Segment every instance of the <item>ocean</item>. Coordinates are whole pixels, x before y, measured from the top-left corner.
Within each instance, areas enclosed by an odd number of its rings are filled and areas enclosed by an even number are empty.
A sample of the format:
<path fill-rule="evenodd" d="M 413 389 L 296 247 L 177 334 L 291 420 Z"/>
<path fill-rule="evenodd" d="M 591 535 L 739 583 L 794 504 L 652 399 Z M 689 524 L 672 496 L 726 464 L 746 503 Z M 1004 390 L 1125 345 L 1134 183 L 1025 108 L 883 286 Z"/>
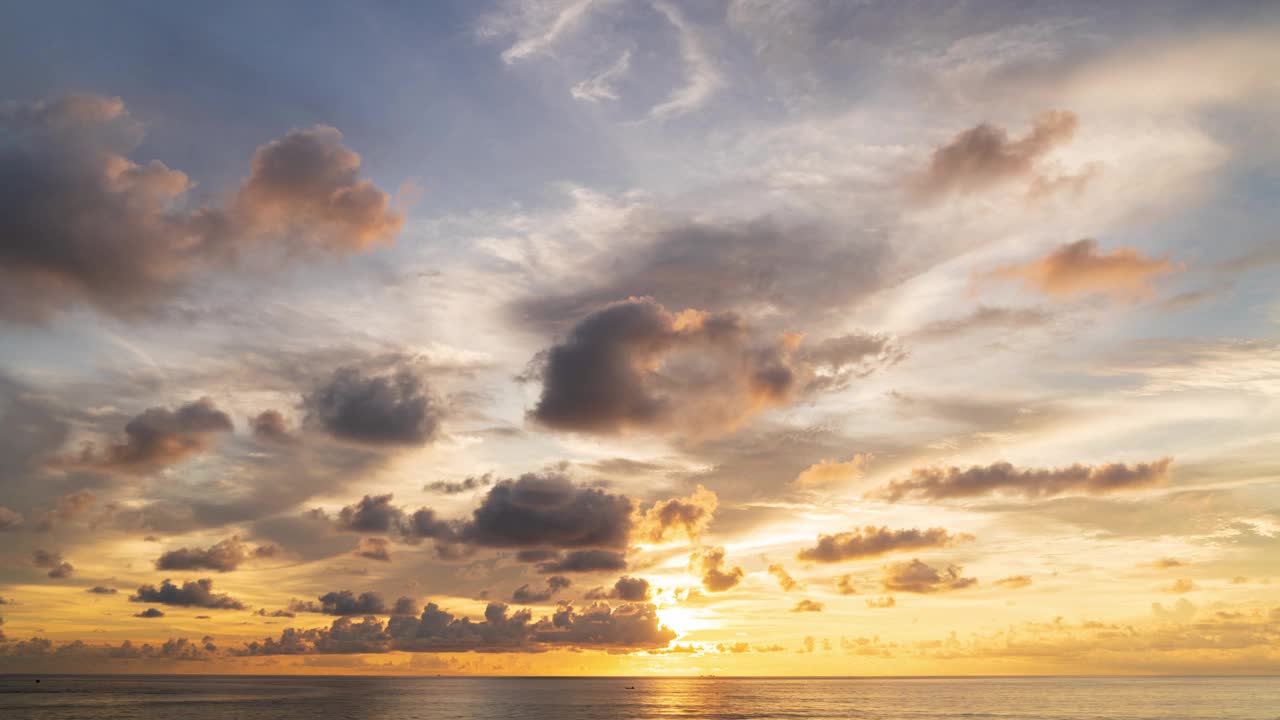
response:
<path fill-rule="evenodd" d="M 927 720 L 931 719 L 1010 720 L 1280 720 L 1280 678 L 1203 677 L 917 678 L 784 679 L 778 678 L 494 678 L 138 676 L 43 676 L 0 677 L 0 719 L 9 720 L 41 719 L 274 720 L 301 718 L 324 720 L 511 720 L 564 720 L 694 718 L 733 720 L 796 719 Z"/>

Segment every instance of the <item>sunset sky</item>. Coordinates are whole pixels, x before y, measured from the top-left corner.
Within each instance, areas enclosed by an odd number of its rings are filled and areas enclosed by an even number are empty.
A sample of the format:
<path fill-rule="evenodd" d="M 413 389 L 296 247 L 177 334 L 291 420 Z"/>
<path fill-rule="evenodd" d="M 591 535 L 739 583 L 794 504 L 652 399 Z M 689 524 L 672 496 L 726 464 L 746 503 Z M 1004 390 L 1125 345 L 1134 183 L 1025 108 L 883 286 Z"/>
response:
<path fill-rule="evenodd" d="M 1280 7 L 1270 2 L 960 2 L 773 0 L 459 0 L 427 3 L 23 3 L 6 7 L 0 50 L 0 672 L 845 675 L 1280 672 Z"/>

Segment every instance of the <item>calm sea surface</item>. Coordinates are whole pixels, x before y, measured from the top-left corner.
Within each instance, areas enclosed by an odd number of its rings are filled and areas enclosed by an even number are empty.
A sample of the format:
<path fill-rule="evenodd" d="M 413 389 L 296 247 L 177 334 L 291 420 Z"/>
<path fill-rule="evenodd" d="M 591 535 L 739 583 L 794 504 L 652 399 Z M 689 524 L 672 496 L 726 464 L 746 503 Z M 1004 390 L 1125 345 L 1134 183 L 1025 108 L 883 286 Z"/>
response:
<path fill-rule="evenodd" d="M 310 718 L 320 719 L 530 719 L 543 720 L 674 718 L 762 719 L 769 718 L 849 718 L 895 720 L 947 718 L 1019 720 L 1243 719 L 1280 720 L 1280 678 L 1214 678 L 806 679 L 587 679 L 515 678 L 157 677 L 70 676 L 34 678 L 0 676 L 0 717 L 5 720 L 85 718 L 139 718 L 203 720 Z"/>

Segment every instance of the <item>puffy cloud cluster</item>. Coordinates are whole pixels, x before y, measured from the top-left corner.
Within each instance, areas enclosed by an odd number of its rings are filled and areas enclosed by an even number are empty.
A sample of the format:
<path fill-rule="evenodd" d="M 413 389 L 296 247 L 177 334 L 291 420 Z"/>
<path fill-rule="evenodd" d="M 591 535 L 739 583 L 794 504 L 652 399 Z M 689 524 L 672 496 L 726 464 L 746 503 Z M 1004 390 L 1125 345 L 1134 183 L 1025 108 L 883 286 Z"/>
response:
<path fill-rule="evenodd" d="M 611 589 L 607 590 L 603 587 L 597 587 L 587 592 L 585 596 L 587 600 L 617 599 L 626 602 L 645 602 L 651 597 L 651 586 L 647 579 L 624 576 L 619 578 Z"/>
<path fill-rule="evenodd" d="M 69 562 L 65 561 L 60 553 L 47 551 L 43 549 L 35 549 L 32 555 L 32 562 L 35 567 L 48 570 L 47 576 L 54 579 L 62 579 L 70 577 L 74 572 L 74 568 Z"/>
<path fill-rule="evenodd" d="M 407 608 L 409 613 L 413 614 L 413 602 L 411 598 L 403 597 L 399 598 L 394 606 L 388 606 L 385 600 L 380 593 L 370 591 L 357 595 L 349 590 L 328 592 L 318 597 L 319 602 L 310 601 L 304 602 L 295 600 L 290 602 L 288 610 L 292 612 L 307 612 L 341 616 L 395 614 L 403 614 Z"/>
<path fill-rule="evenodd" d="M 835 386 L 878 365 L 895 362 L 901 355 L 888 350 L 888 339 L 869 344 L 859 335 L 854 343 L 840 337 L 811 348 L 803 347 L 800 335 L 788 334 L 764 340 L 754 337 L 739 316 L 731 312 L 711 313 L 695 310 L 673 313 L 651 298 L 633 298 L 608 305 L 582 319 L 565 339 L 539 356 L 542 393 L 529 415 L 535 422 L 553 429 L 600 434 L 679 431 L 688 438 L 705 438 L 731 431 L 761 411 L 786 404 L 819 389 Z"/>
<path fill-rule="evenodd" d="M 277 410 L 269 409 L 262 412 L 250 419 L 249 424 L 255 439 L 264 442 L 284 446 L 297 445 L 301 440 L 290 430 L 282 413 Z"/>
<path fill-rule="evenodd" d="M 691 496 L 672 498 L 656 502 L 646 510 L 637 530 L 637 534 L 640 540 L 652 543 L 663 543 L 682 533 L 691 541 L 695 541 L 707 530 L 711 523 L 718 505 L 718 499 L 715 493 L 699 485 Z"/>
<path fill-rule="evenodd" d="M 344 367 L 336 370 L 331 378 L 304 398 L 303 405 L 307 413 L 306 420 L 339 439 L 355 443 L 376 446 L 418 446 L 427 444 L 438 436 L 445 411 L 441 401 L 434 396 L 422 380 L 411 368 L 401 367 L 391 374 L 366 376 L 359 368 Z"/>
<path fill-rule="evenodd" d="M 519 604 L 531 604 L 546 603 L 553 599 L 560 590 L 570 587 L 572 583 L 569 578 L 559 575 L 553 575 L 547 579 L 545 588 L 541 590 L 534 590 L 527 584 L 523 585 L 515 590 L 512 595 L 512 602 Z"/>
<path fill-rule="evenodd" d="M 820 535 L 815 547 L 802 549 L 797 556 L 800 560 L 809 562 L 832 563 L 879 556 L 893 552 L 908 551 L 947 546 L 959 541 L 971 539 L 971 536 L 951 533 L 942 528 L 891 530 L 886 527 L 868 526 L 858 530 L 830 535 Z"/>
<path fill-rule="evenodd" d="M 274 556 L 278 549 L 275 545 L 266 545 L 254 547 L 242 542 L 236 535 L 207 548 L 189 548 L 185 547 L 163 553 L 154 563 L 157 570 L 191 570 L 204 569 L 219 572 L 230 572 L 249 560 Z"/>
<path fill-rule="evenodd" d="M 1061 468 L 1018 469 L 1008 462 L 999 462 L 986 466 L 931 468 L 915 468 L 907 479 L 893 481 L 869 496 L 894 502 L 909 498 L 931 500 L 974 497 L 992 494 L 1002 494 L 1032 498 L 1049 497 L 1073 492 L 1091 495 L 1099 495 L 1160 485 L 1168 480 L 1172 458 L 1162 458 L 1153 462 L 1133 464 L 1115 463 L 1093 466 L 1077 464 Z"/>
<path fill-rule="evenodd" d="M 187 175 L 155 160 L 141 165 L 128 157 L 143 142 L 143 125 L 130 116 L 121 99 L 71 94 L 51 101 L 0 103 L 0 133 L 7 139 L 0 152 L 0 317 L 38 322 L 69 306 L 86 303 L 125 318 L 144 314 L 181 289 L 200 270 L 225 266 L 244 251 L 266 246 L 295 256 L 309 250 L 338 254 L 358 251 L 397 235 L 402 219 L 390 206 L 389 196 L 359 176 L 360 157 L 342 145 L 339 131 L 326 127 L 292 130 L 283 138 L 257 148 L 250 174 L 223 207 L 183 208 L 183 197 L 194 184 Z"/>
<path fill-rule="evenodd" d="M 390 547 L 390 542 L 384 538 L 370 537 L 366 537 L 361 539 L 359 544 L 354 552 L 357 556 L 382 562 L 391 562 Z"/>
<path fill-rule="evenodd" d="M 1060 246 L 1045 257 L 1024 263 L 1002 266 L 985 274 L 988 278 L 1021 281 L 1026 288 L 1052 296 L 1065 296 L 1092 293 L 1101 293 L 1120 298 L 1142 298 L 1154 294 L 1152 283 L 1155 278 L 1177 271 L 1180 267 L 1166 257 L 1151 258 L 1144 255 L 1137 249 L 1121 247 L 1106 253 L 1101 252 L 1096 240 L 1087 238 Z"/>
<path fill-rule="evenodd" d="M 150 407 L 126 423 L 123 439 L 108 445 L 99 452 L 91 443 L 78 456 L 67 461 L 67 465 L 109 472 L 140 474 L 170 466 L 209 449 L 220 435 L 234 430 L 231 418 L 217 407 L 210 398 L 206 397 L 173 409 L 162 407 Z"/>
<path fill-rule="evenodd" d="M 213 583 L 211 579 L 205 578 L 194 581 L 186 581 L 180 587 L 166 578 L 159 587 L 148 585 L 140 586 L 135 593 L 129 597 L 129 601 L 188 607 L 197 607 L 213 609 L 245 609 L 244 604 L 228 595 L 213 592 Z"/>
<path fill-rule="evenodd" d="M 703 586 L 708 592 L 723 592 L 731 589 L 740 583 L 744 575 L 743 569 L 737 566 L 726 568 L 725 549 L 721 547 L 714 547 L 693 553 L 690 557 L 690 572 L 701 578 Z"/>
<path fill-rule="evenodd" d="M 498 482 L 488 492 L 460 533 L 461 539 L 471 544 L 486 547 L 519 548 L 549 547 L 560 548 L 597 548 L 626 549 L 632 528 L 634 505 L 627 496 L 608 493 L 601 489 L 575 485 L 566 474 L 553 472 L 527 473 L 517 479 Z"/>
<path fill-rule="evenodd" d="M 917 559 L 911 561 L 895 563 L 885 567 L 881 580 L 884 590 L 917 593 L 932 593 L 964 589 L 976 585 L 978 580 L 961 576 L 961 568 L 952 565 L 941 571 Z"/>
<path fill-rule="evenodd" d="M 666 647 L 676 634 L 661 624 L 655 606 L 645 603 L 625 604 L 613 609 L 606 603 L 596 603 L 581 611 L 563 603 L 551 616 L 535 621 L 528 610 L 513 613 L 503 604 L 490 602 L 481 621 L 455 616 L 430 602 L 419 616 L 393 616 L 384 624 L 373 617 L 357 622 L 342 617 L 327 628 L 284 630 L 280 637 L 251 643 L 238 653 L 246 655 L 281 655 L 408 652 L 540 652 L 556 648 L 594 648 L 610 650 L 628 650 Z"/>
<path fill-rule="evenodd" d="M 1066 111 L 1048 111 L 1036 116 L 1029 134 L 1016 140 L 1010 138 L 1005 129 L 984 123 L 961 132 L 949 142 L 934 151 L 924 172 L 913 179 L 913 189 L 924 198 L 930 199 L 949 194 L 965 194 L 988 189 L 1014 180 L 1031 178 L 1035 173 L 1037 162 L 1052 149 L 1071 140 L 1078 125 L 1078 120 L 1074 114 Z M 1031 190 L 1041 187 L 1033 182 Z M 1049 180 L 1041 179 L 1041 186 Z"/>

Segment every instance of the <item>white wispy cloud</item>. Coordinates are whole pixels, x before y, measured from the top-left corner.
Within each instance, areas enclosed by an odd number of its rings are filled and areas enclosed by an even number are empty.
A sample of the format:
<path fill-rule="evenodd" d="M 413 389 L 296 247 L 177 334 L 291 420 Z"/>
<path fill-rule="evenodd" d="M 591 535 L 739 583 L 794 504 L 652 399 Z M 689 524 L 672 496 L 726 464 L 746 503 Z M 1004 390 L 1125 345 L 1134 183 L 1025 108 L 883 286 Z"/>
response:
<path fill-rule="evenodd" d="M 678 32 L 681 57 L 686 66 L 687 80 L 685 85 L 673 91 L 666 100 L 652 108 L 649 113 L 650 118 L 660 119 L 681 115 L 695 110 L 724 85 L 724 80 L 706 51 L 700 37 L 675 6 L 666 2 L 656 2 L 652 5 Z"/>

